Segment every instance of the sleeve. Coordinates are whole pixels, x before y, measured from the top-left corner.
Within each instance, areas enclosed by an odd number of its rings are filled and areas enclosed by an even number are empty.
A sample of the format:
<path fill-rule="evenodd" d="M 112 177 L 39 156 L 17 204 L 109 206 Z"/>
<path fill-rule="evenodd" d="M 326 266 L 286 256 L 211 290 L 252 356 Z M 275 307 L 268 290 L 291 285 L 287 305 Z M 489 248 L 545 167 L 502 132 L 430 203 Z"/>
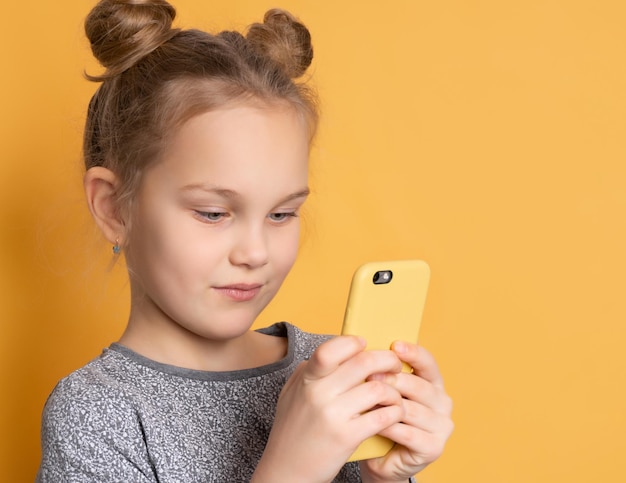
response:
<path fill-rule="evenodd" d="M 361 482 L 359 465 L 358 462 L 352 462 L 345 464 L 335 478 L 332 483 L 359 483 Z"/>
<path fill-rule="evenodd" d="M 157 483 L 146 447 L 139 420 L 129 402 L 109 389 L 88 385 L 82 386 L 75 382 L 62 381 L 51 394 L 43 410 L 41 433 L 42 458 L 36 479 L 37 483 L 127 482 L 148 483 Z"/>

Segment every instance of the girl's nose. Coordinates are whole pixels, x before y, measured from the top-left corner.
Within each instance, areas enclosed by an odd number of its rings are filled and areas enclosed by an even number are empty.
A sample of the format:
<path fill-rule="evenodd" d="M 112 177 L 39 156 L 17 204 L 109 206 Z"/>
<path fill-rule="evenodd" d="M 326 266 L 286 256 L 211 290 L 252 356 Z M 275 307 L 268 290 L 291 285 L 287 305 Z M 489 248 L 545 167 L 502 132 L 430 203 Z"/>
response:
<path fill-rule="evenodd" d="M 262 227 L 250 227 L 249 229 L 241 229 L 230 253 L 230 262 L 234 265 L 243 266 L 247 266 L 251 268 L 256 268 L 264 265 L 268 262 L 269 254 L 266 234 Z"/>

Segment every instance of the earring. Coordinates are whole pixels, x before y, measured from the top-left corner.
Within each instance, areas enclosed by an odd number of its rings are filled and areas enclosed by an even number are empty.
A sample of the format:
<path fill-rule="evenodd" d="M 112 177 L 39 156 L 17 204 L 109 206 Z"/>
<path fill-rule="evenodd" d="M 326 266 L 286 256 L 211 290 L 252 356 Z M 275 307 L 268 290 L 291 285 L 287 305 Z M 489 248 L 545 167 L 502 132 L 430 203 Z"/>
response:
<path fill-rule="evenodd" d="M 120 253 L 121 249 L 119 243 L 119 239 L 120 238 L 116 239 L 115 244 L 112 248 L 113 254 L 117 255 Z"/>

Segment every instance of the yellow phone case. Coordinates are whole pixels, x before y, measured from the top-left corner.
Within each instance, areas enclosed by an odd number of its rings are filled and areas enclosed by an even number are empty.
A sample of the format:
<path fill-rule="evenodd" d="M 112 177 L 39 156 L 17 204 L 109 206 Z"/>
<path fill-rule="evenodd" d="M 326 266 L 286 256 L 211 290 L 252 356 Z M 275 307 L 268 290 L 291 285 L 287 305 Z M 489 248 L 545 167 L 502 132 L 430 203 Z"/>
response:
<path fill-rule="evenodd" d="M 402 340 L 417 343 L 423 310 L 425 303 L 430 274 L 429 266 L 422 260 L 400 260 L 394 261 L 367 263 L 358 268 L 353 276 L 344 318 L 342 333 L 361 336 L 367 340 L 367 349 L 387 350 L 395 340 Z M 351 456 L 348 461 L 362 460 L 383 456 L 392 448 L 394 443 L 386 438 L 377 435 L 363 442 Z"/>

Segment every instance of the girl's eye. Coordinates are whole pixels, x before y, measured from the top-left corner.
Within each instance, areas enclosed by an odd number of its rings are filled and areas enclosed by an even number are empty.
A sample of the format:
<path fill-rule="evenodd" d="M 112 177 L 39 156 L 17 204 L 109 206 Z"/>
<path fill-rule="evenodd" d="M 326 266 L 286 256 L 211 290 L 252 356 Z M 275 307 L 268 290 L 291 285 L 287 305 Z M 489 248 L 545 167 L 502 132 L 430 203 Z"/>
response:
<path fill-rule="evenodd" d="M 223 212 L 209 212 L 197 211 L 196 209 L 195 214 L 199 217 L 205 221 L 212 223 L 219 222 L 219 221 L 227 216 L 227 213 Z"/>
<path fill-rule="evenodd" d="M 296 212 L 288 212 L 284 213 L 280 212 L 278 213 L 270 213 L 268 216 L 271 221 L 281 223 L 279 222 L 284 222 L 291 218 L 293 218 L 298 216 Z"/>

